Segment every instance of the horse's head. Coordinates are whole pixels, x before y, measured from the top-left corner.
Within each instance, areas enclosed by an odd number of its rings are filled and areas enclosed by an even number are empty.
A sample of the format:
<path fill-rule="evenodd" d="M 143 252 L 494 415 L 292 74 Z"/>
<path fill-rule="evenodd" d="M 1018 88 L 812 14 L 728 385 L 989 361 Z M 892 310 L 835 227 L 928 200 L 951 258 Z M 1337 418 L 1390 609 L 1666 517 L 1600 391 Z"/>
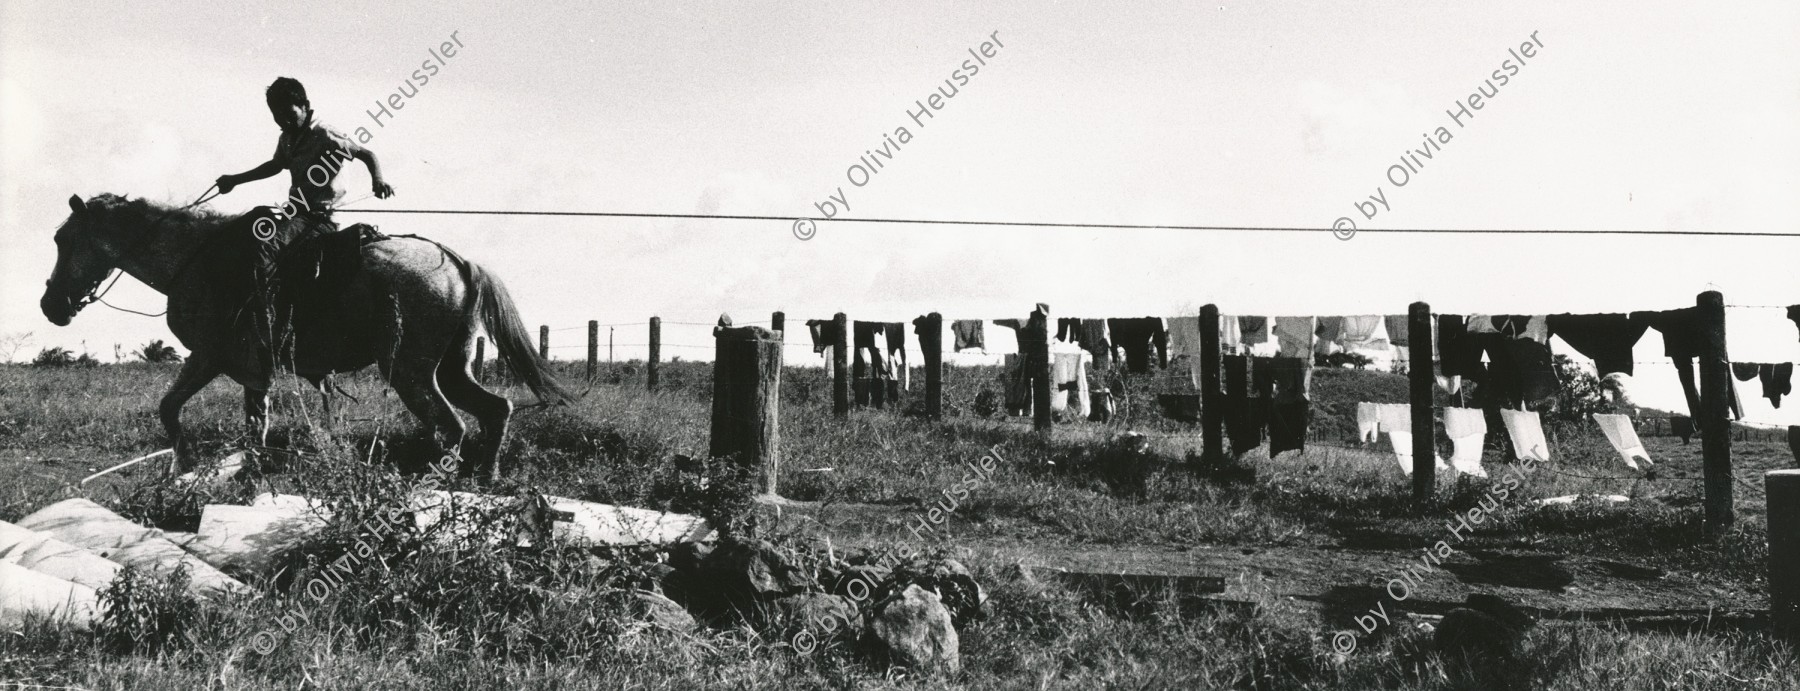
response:
<path fill-rule="evenodd" d="M 116 198 L 106 195 L 86 203 L 76 194 L 68 199 L 73 213 L 56 232 L 55 241 L 58 247 L 58 257 L 39 305 L 47 319 L 57 326 L 66 326 L 90 300 L 100 285 L 117 265 L 111 224 L 107 222 L 103 206 Z"/>

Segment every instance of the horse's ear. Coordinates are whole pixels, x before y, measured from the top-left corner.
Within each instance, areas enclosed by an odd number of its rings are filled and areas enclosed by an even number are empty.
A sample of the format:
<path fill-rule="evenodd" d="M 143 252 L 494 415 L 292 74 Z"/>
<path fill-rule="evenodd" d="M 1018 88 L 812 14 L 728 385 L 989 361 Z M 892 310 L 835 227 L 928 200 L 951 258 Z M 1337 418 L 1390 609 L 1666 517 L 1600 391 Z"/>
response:
<path fill-rule="evenodd" d="M 71 208 L 74 213 L 78 215 L 83 214 L 86 210 L 85 204 L 78 194 L 76 195 L 70 195 L 69 202 Z"/>

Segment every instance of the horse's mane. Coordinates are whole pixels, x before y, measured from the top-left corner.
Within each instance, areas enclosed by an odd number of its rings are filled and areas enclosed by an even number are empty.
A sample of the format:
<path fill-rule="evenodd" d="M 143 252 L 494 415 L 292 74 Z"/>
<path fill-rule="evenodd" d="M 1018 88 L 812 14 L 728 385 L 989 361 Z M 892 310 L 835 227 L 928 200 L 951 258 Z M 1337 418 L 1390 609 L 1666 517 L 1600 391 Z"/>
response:
<path fill-rule="evenodd" d="M 174 231 L 181 234 L 209 232 L 238 218 L 234 215 L 222 214 L 204 206 L 188 208 L 141 198 L 131 199 L 123 196 L 108 193 L 98 195 L 89 200 L 88 207 L 90 211 L 114 218 L 122 224 L 141 228 L 154 223 L 160 228 Z"/>

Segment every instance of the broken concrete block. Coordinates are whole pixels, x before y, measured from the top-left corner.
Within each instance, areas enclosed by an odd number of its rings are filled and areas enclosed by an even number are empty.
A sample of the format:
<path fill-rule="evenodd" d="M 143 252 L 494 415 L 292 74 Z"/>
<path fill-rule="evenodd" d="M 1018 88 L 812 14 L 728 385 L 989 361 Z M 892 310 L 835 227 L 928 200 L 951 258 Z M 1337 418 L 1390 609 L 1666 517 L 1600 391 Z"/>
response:
<path fill-rule="evenodd" d="M 261 572 L 267 570 L 281 552 L 294 546 L 324 528 L 325 520 L 306 507 L 289 504 L 276 506 L 206 505 L 202 513 L 197 542 L 188 546 L 210 564 L 223 569 L 242 569 L 249 572 Z M 204 551 L 195 548 L 203 546 Z"/>
<path fill-rule="evenodd" d="M 31 614 L 64 619 L 81 626 L 91 626 L 101 611 L 95 589 L 35 571 L 11 562 L 0 562 L 0 629 L 17 630 Z"/>
<path fill-rule="evenodd" d="M 608 545 L 664 544 L 701 541 L 711 534 L 713 529 L 699 516 L 596 503 L 546 495 L 544 510 L 550 521 L 552 538 Z"/>
<path fill-rule="evenodd" d="M 37 572 L 95 589 L 105 588 L 111 581 L 122 566 L 98 554 L 55 538 L 47 534 L 0 521 L 0 562 L 14 563 Z"/>
<path fill-rule="evenodd" d="M 192 590 L 198 594 L 248 593 L 248 588 L 184 549 L 159 530 L 141 526 L 85 498 L 72 498 L 48 506 L 20 520 L 18 526 L 48 534 L 60 540 L 91 551 L 117 563 L 134 567 L 151 574 L 165 573 L 181 565 L 187 566 Z"/>

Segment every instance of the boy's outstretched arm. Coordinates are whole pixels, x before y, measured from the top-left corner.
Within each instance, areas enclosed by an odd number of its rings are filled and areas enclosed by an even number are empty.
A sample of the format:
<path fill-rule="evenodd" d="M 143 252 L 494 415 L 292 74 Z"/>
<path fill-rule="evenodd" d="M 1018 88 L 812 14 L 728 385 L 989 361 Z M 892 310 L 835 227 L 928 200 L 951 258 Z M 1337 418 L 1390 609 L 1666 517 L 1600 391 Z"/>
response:
<path fill-rule="evenodd" d="M 234 175 L 230 174 L 220 176 L 216 181 L 220 194 L 227 194 L 237 185 L 249 182 L 257 181 L 277 175 L 285 169 L 279 161 L 272 159 L 244 173 Z"/>
<path fill-rule="evenodd" d="M 371 150 L 359 147 L 353 155 L 355 159 L 362 161 L 368 169 L 372 183 L 372 190 L 376 197 L 384 199 L 391 197 L 394 193 L 393 188 L 385 182 L 376 156 Z"/>

